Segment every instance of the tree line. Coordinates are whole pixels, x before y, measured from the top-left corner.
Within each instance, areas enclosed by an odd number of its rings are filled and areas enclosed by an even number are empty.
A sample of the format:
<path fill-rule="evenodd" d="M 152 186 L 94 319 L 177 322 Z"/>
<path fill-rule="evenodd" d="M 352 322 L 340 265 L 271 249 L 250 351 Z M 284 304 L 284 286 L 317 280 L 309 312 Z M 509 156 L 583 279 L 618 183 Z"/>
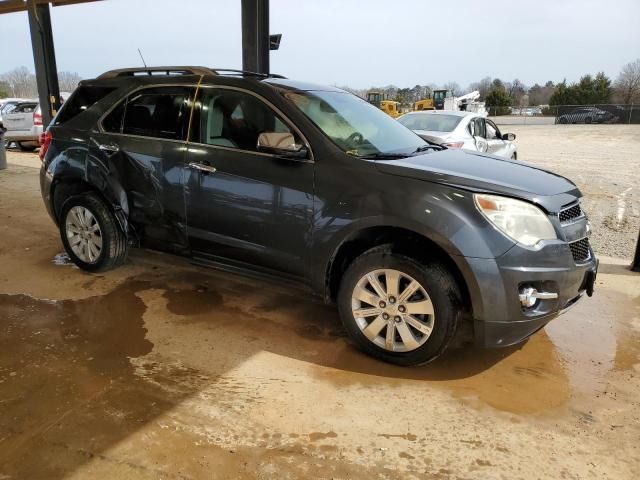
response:
<path fill-rule="evenodd" d="M 439 86 L 435 84 L 417 85 L 411 88 L 403 88 L 392 85 L 378 88 L 362 89 L 342 88 L 364 98 L 369 90 L 376 90 L 386 94 L 387 98 L 406 104 L 412 103 L 432 96 L 432 92 L 437 89 L 448 89 L 455 97 L 477 89 L 480 94 L 480 100 L 490 107 L 554 105 L 578 105 L 619 103 L 627 105 L 640 102 L 640 58 L 625 65 L 613 83 L 602 71 L 595 75 L 587 74 L 581 77 L 578 82 L 567 83 L 566 79 L 558 83 L 547 81 L 543 86 L 537 83 L 529 87 L 516 78 L 511 83 L 497 78 L 486 77 L 477 82 L 471 83 L 465 91 L 454 81 Z M 26 67 L 20 67 L 0 75 L 0 97 L 34 98 L 38 96 L 36 78 Z M 60 91 L 69 92 L 73 91 L 81 80 L 81 76 L 75 72 L 62 71 L 57 73 Z"/>
<path fill-rule="evenodd" d="M 38 96 L 36 77 L 27 67 L 20 67 L 10 71 L 0 74 L 0 98 L 12 97 L 19 98 L 37 98 Z M 75 89 L 82 78 L 77 72 L 61 71 L 58 74 L 59 88 L 61 92 L 71 92 Z"/>
<path fill-rule="evenodd" d="M 493 107 L 555 105 L 580 105 L 618 103 L 627 105 L 640 102 L 640 58 L 623 67 L 614 82 L 601 71 L 595 75 L 587 74 L 582 76 L 578 82 L 568 83 L 566 79 L 558 83 L 551 81 L 541 84 L 536 83 L 532 86 L 527 86 L 517 78 L 510 82 L 496 78 L 486 77 L 477 82 L 471 83 L 465 91 L 454 81 L 439 86 L 435 84 L 417 85 L 411 88 L 403 88 L 392 85 L 367 89 L 354 89 L 347 87 L 340 87 L 364 98 L 368 91 L 375 90 L 384 93 L 387 98 L 405 104 L 412 103 L 431 96 L 435 89 L 448 89 L 455 97 L 476 90 L 480 93 L 480 101 L 484 101 L 487 106 Z"/>

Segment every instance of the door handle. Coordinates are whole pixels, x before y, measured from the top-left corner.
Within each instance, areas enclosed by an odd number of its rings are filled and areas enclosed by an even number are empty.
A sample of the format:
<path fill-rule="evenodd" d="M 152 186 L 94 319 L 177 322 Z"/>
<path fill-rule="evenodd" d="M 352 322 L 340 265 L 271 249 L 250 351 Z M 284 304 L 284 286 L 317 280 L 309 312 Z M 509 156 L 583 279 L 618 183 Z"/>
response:
<path fill-rule="evenodd" d="M 98 148 L 99 150 L 109 154 L 113 154 L 119 151 L 119 147 L 115 145 L 103 144 L 98 144 Z"/>
<path fill-rule="evenodd" d="M 215 173 L 218 170 L 214 167 L 209 165 L 193 162 L 192 162 L 188 164 L 188 168 L 189 168 L 200 171 L 204 173 L 211 174 Z"/>

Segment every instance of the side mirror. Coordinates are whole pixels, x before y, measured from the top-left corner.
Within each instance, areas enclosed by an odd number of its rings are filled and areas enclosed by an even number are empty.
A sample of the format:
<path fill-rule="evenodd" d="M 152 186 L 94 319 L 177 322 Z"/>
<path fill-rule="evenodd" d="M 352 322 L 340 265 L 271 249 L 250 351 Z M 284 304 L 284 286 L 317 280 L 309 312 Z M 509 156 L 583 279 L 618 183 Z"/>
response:
<path fill-rule="evenodd" d="M 261 152 L 273 154 L 291 158 L 306 158 L 308 153 L 307 148 L 301 144 L 297 144 L 293 135 L 290 133 L 264 132 L 259 135 L 257 142 L 257 150 Z"/>
<path fill-rule="evenodd" d="M 516 135 L 512 133 L 506 133 L 502 135 L 502 139 L 505 140 L 509 141 L 513 141 L 516 139 Z"/>

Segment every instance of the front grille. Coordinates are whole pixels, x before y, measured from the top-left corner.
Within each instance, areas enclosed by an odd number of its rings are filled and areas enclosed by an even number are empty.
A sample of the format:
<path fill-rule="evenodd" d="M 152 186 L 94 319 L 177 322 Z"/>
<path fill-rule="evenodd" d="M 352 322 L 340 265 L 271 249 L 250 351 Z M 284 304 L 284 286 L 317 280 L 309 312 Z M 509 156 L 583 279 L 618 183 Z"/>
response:
<path fill-rule="evenodd" d="M 590 255 L 589 246 L 589 242 L 587 238 L 583 238 L 583 239 L 570 243 L 569 244 L 573 258 L 575 262 L 581 262 L 589 259 Z"/>
<path fill-rule="evenodd" d="M 567 222 L 576 218 L 579 218 L 582 214 L 581 208 L 579 204 L 576 204 L 559 212 L 559 219 L 561 223 Z"/>

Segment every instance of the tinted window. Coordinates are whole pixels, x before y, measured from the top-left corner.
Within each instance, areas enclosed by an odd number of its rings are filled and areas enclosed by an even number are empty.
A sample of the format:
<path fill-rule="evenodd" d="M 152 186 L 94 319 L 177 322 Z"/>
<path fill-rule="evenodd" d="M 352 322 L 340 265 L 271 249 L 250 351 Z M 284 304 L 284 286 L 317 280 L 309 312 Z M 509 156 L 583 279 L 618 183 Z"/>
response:
<path fill-rule="evenodd" d="M 23 103 L 15 106 L 15 108 L 10 112 L 13 113 L 29 113 L 34 112 L 38 104 L 36 103 Z"/>
<path fill-rule="evenodd" d="M 473 120 L 474 125 L 473 130 L 473 135 L 485 138 L 486 136 L 485 122 L 483 118 L 477 118 Z"/>
<path fill-rule="evenodd" d="M 453 131 L 460 122 L 463 117 L 452 115 L 426 113 L 424 114 L 410 114 L 399 118 L 398 121 L 409 129 L 416 130 L 447 132 Z"/>
<path fill-rule="evenodd" d="M 189 94 L 188 89 L 179 87 L 158 87 L 135 92 L 113 109 L 105 118 L 102 123 L 103 128 L 108 132 L 168 139 L 183 139 L 189 112 L 188 98 Z"/>
<path fill-rule="evenodd" d="M 122 122 L 124 114 L 124 108 L 127 102 L 123 100 L 103 119 L 102 124 L 103 129 L 108 132 L 113 133 L 121 133 L 122 129 Z"/>
<path fill-rule="evenodd" d="M 200 108 L 197 120 L 193 124 L 193 132 L 192 137 L 196 142 L 252 151 L 256 151 L 258 136 L 262 133 L 268 132 L 291 133 L 296 137 L 296 135 L 272 109 L 257 97 L 243 92 L 219 89 L 202 89 L 199 101 Z"/>
<path fill-rule="evenodd" d="M 56 125 L 60 125 L 88 109 L 111 92 L 116 89 L 112 87 L 80 86 L 74 92 L 69 100 L 65 103 L 56 117 L 55 122 Z"/>

